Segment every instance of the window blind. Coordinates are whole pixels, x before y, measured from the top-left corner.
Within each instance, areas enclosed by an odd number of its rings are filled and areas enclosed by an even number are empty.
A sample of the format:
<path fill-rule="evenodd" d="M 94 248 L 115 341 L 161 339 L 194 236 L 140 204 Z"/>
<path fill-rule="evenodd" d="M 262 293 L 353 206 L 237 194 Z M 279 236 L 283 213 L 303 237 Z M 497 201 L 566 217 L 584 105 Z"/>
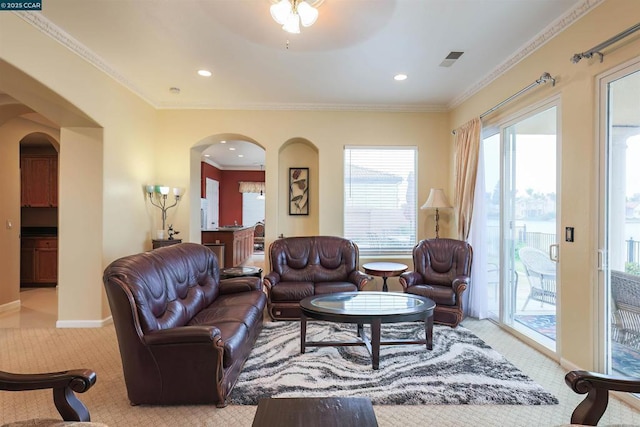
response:
<path fill-rule="evenodd" d="M 417 151 L 415 147 L 364 147 L 346 146 L 344 152 L 344 235 L 358 244 L 361 254 L 372 255 L 410 254 L 416 242 L 416 193 L 415 178 Z"/>

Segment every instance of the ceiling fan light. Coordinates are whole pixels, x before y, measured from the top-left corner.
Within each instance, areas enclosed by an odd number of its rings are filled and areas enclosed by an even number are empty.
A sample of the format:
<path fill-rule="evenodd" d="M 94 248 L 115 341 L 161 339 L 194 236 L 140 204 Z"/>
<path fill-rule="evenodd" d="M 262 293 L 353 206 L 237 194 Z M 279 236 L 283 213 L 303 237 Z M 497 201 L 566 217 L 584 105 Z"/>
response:
<path fill-rule="evenodd" d="M 318 17 L 318 10 L 305 1 L 301 1 L 297 6 L 297 11 L 300 18 L 301 22 L 304 27 L 308 27 L 314 24 Z"/>
<path fill-rule="evenodd" d="M 292 10 L 292 6 L 290 0 L 282 0 L 277 3 L 270 6 L 270 12 L 272 17 L 277 23 L 281 25 L 285 25 L 288 17 Z"/>
<path fill-rule="evenodd" d="M 285 23 L 283 24 L 282 29 L 287 32 L 294 34 L 300 34 L 300 18 L 298 14 L 290 12 L 287 18 Z"/>

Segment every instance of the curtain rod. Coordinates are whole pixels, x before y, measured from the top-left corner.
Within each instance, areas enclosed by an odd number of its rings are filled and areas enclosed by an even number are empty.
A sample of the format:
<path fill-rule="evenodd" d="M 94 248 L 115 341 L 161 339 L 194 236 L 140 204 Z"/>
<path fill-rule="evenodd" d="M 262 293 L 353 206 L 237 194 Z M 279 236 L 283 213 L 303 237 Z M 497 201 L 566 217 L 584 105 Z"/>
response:
<path fill-rule="evenodd" d="M 614 43 L 626 37 L 639 30 L 640 30 L 640 22 L 624 31 L 609 39 L 592 48 L 587 51 L 581 53 L 577 53 L 572 56 L 571 61 L 573 63 L 577 63 L 583 58 L 592 58 L 594 54 L 598 54 L 600 58 L 600 62 L 604 62 L 603 61 L 604 54 L 600 51 L 605 48 Z"/>
<path fill-rule="evenodd" d="M 546 83 L 549 81 L 552 81 L 552 86 L 555 86 L 556 81 L 548 72 L 544 72 L 538 79 L 526 87 L 497 104 L 495 106 L 481 114 L 479 117 L 481 119 L 490 114 L 504 105 L 531 89 L 541 84 Z M 455 135 L 455 129 L 451 133 Z"/>

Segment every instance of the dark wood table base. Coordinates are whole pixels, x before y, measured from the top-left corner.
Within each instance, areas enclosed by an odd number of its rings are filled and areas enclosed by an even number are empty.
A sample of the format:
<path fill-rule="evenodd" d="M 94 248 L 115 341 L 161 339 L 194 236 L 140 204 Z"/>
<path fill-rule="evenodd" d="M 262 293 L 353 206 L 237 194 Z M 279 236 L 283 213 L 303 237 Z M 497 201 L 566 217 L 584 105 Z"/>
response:
<path fill-rule="evenodd" d="M 364 331 L 363 324 L 357 324 L 357 339 L 353 341 L 306 341 L 307 317 L 304 313 L 301 316 L 301 353 L 304 354 L 307 347 L 346 346 L 365 346 L 368 350 L 372 357 L 372 366 L 374 370 L 379 370 L 380 348 L 381 345 L 425 344 L 428 350 L 432 350 L 433 340 L 433 312 L 424 320 L 425 328 L 425 340 L 407 340 L 385 341 L 381 341 L 381 318 L 374 318 L 371 323 L 371 340 Z"/>
<path fill-rule="evenodd" d="M 368 398 L 266 398 L 260 400 L 252 426 L 259 427 L 377 427 L 378 425 L 371 402 Z"/>

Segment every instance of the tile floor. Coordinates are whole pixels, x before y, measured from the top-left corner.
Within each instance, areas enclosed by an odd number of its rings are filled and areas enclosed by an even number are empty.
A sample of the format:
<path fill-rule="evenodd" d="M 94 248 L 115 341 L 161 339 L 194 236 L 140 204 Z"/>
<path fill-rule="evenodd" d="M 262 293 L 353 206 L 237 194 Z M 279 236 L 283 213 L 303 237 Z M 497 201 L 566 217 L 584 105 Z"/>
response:
<path fill-rule="evenodd" d="M 55 328 L 57 319 L 57 287 L 35 287 L 33 288 L 22 288 L 20 292 L 20 308 L 0 313 L 0 328 Z"/>

